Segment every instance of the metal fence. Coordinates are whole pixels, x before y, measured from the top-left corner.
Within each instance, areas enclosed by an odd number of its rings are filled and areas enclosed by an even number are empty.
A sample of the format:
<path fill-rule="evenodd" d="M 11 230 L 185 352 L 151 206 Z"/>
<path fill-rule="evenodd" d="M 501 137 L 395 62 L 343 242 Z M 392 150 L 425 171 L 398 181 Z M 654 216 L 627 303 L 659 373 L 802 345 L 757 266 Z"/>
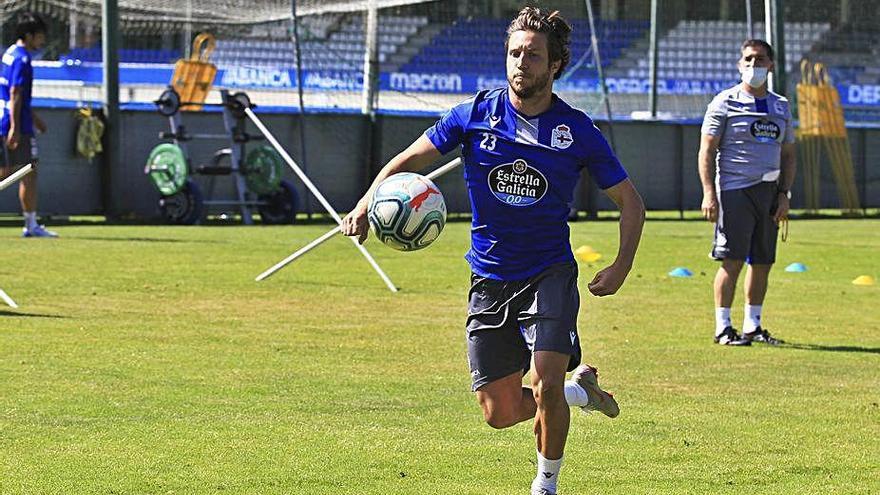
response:
<path fill-rule="evenodd" d="M 167 133 L 167 120 L 155 115 L 155 102 L 172 80 L 176 61 L 187 56 L 196 33 L 210 32 L 217 40 L 209 59 L 217 69 L 206 103 L 220 103 L 220 91 L 244 92 L 289 145 L 291 154 L 302 163 L 338 209 L 350 207 L 378 166 L 421 132 L 438 114 L 478 90 L 505 85 L 503 40 L 508 22 L 521 6 L 521 2 L 477 0 L 419 1 L 390 0 L 306 1 L 203 0 L 198 3 L 158 0 L 119 3 L 119 45 L 104 41 L 99 0 L 37 0 L 5 2 L 0 7 L 3 42 L 13 43 L 15 14 L 26 9 L 39 11 L 49 22 L 49 44 L 35 59 L 34 104 L 50 116 L 54 137 L 40 139 L 46 205 L 59 214 L 96 213 L 143 216 L 156 212 L 155 192 L 142 170 L 159 131 Z M 782 53 L 778 64 L 785 67 L 785 93 L 794 100 L 803 59 L 826 63 L 844 106 L 862 206 L 877 207 L 877 129 L 880 125 L 880 64 L 877 13 L 880 1 L 783 1 L 601 0 L 590 5 L 572 0 L 553 2 L 573 25 L 571 63 L 554 87 L 566 100 L 592 114 L 597 120 L 630 121 L 617 127 L 618 152 L 636 179 L 641 178 L 649 208 L 693 208 L 692 184 L 698 127 L 707 103 L 716 92 L 737 83 L 738 47 L 747 36 L 766 37 L 764 6 L 781 5 Z M 105 148 L 103 167 L 73 155 L 71 142 L 76 122 L 65 108 L 101 106 L 123 112 L 108 128 L 119 134 Z M 184 114 L 185 125 L 200 132 L 226 133 L 218 107 L 207 106 L 203 112 Z M 110 50 L 120 60 L 118 106 L 103 103 L 111 86 L 105 82 L 104 54 Z M 837 207 L 826 162 L 815 165 L 822 188 L 815 194 L 821 207 Z M 213 142 L 192 143 L 192 165 L 213 154 Z M 303 211 L 320 210 L 305 190 L 299 187 Z M 6 195 L 0 209 L 14 212 L 14 197 Z M 183 6 L 184 15 L 166 19 L 167 12 Z M 207 189 L 213 187 L 213 179 L 198 178 Z M 611 132 L 611 122 L 602 122 L 602 131 Z M 651 62 L 653 32 L 656 60 Z M 654 118 L 673 123 L 659 126 Z"/>
<path fill-rule="evenodd" d="M 212 32 L 218 41 L 210 59 L 219 69 L 213 87 L 248 91 L 258 105 L 296 111 L 299 106 L 298 88 L 303 87 L 303 107 L 311 111 L 344 112 L 374 111 L 411 114 L 435 114 L 476 91 L 505 84 L 503 43 L 505 27 L 522 2 L 465 0 L 380 2 L 374 26 L 369 24 L 371 1 L 239 1 L 213 2 L 238 11 L 237 16 L 213 11 L 210 2 L 175 2 L 147 0 L 134 18 L 133 2 L 120 2 L 120 44 L 115 49 L 120 62 L 120 103 L 131 108 L 148 108 L 171 79 L 174 63 L 191 52 L 191 41 L 197 32 Z M 594 45 L 585 1 L 563 0 L 545 4 L 560 9 L 573 25 L 571 64 L 554 88 L 572 102 L 602 119 L 610 108 L 614 118 L 699 119 L 713 93 L 738 82 L 736 66 L 739 44 L 748 37 L 768 38 L 766 5 L 781 5 L 777 48 L 785 87 L 775 89 L 793 97 L 803 59 L 825 63 L 841 96 L 848 122 L 880 123 L 880 1 L 736 0 L 709 2 L 690 0 L 593 1 L 595 36 Z M 100 102 L 102 98 L 102 34 L 100 2 L 85 0 L 62 1 L 7 1 L 1 11 L 4 43 L 13 43 L 15 14 L 25 8 L 40 11 L 51 22 L 48 46 L 37 58 L 35 96 L 48 104 Z M 652 65 L 651 32 L 656 32 L 657 59 Z M 364 79 L 375 82 L 376 92 L 366 96 Z M 171 22 L 161 9 L 175 9 L 178 13 Z M 608 93 L 601 91 L 600 64 Z M 211 91 L 209 101 L 219 102 L 219 92 Z M 656 67 L 657 84 L 652 84 L 652 67 Z"/>

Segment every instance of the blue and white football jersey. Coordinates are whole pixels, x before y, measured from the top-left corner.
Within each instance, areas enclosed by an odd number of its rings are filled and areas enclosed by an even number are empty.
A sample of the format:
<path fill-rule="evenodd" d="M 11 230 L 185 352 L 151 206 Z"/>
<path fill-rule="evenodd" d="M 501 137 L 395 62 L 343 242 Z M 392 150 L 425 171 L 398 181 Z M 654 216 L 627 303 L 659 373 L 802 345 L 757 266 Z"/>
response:
<path fill-rule="evenodd" d="M 452 108 L 424 133 L 441 153 L 446 154 L 461 145 L 465 179 L 473 212 L 471 248 L 465 257 L 476 275 L 502 280 L 520 280 L 536 275 L 552 264 L 573 260 L 567 219 L 575 188 L 582 168 L 586 168 L 601 189 L 612 187 L 628 177 L 599 130 L 585 113 L 571 107 L 555 95 L 550 109 L 536 116 L 528 117 L 517 112 L 509 101 L 507 87 L 481 92 Z"/>
<path fill-rule="evenodd" d="M 708 106 L 700 133 L 720 137 L 716 162 L 716 179 L 722 191 L 746 188 L 764 182 L 776 181 L 780 173 L 782 145 L 796 142 L 789 102 L 786 98 L 770 91 L 765 98 L 756 98 L 742 89 L 741 84 L 718 93 Z"/>
<path fill-rule="evenodd" d="M 33 77 L 33 72 L 30 55 L 24 47 L 13 44 L 3 53 L 0 63 L 0 97 L 4 101 L 2 119 L 0 119 L 0 135 L 7 136 L 10 125 L 10 112 L 8 107 L 12 87 L 20 87 L 22 100 L 19 115 L 19 126 L 18 131 L 23 134 L 34 135 L 32 119 L 31 100 Z"/>

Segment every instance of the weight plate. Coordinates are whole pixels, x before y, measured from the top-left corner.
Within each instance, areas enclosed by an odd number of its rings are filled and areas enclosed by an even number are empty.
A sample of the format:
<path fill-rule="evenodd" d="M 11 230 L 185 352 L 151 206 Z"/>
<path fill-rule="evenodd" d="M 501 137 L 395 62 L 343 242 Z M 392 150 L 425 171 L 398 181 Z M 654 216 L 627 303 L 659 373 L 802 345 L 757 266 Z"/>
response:
<path fill-rule="evenodd" d="M 177 193 L 183 187 L 188 175 L 186 160 L 180 147 L 171 143 L 163 143 L 156 146 L 149 155 L 144 171 L 150 178 L 162 195 L 169 196 Z"/>
<path fill-rule="evenodd" d="M 250 151 L 247 155 L 244 166 L 244 175 L 247 189 L 259 195 L 263 195 L 272 194 L 278 191 L 282 176 L 283 170 L 283 164 L 282 159 L 275 149 L 270 146 L 260 146 Z"/>
<path fill-rule="evenodd" d="M 203 197 L 200 189 L 194 181 L 188 179 L 176 194 L 161 197 L 159 201 L 159 206 L 161 214 L 169 223 L 183 225 L 194 225 L 199 223 L 202 217 L 203 203 Z"/>
<path fill-rule="evenodd" d="M 264 203 L 258 206 L 258 211 L 261 217 L 262 223 L 269 225 L 289 225 L 295 222 L 298 196 L 293 184 L 287 181 L 281 181 L 278 190 L 272 194 L 259 196 L 259 199 Z"/>
<path fill-rule="evenodd" d="M 243 92 L 237 92 L 229 96 L 228 104 L 231 112 L 237 119 L 242 119 L 246 117 L 245 109 L 253 107 L 247 94 Z"/>
<path fill-rule="evenodd" d="M 167 117 L 176 114 L 180 107 L 181 103 L 179 95 L 174 89 L 169 87 L 169 88 L 162 92 L 158 100 L 154 102 L 157 107 L 157 111 L 162 115 Z"/>

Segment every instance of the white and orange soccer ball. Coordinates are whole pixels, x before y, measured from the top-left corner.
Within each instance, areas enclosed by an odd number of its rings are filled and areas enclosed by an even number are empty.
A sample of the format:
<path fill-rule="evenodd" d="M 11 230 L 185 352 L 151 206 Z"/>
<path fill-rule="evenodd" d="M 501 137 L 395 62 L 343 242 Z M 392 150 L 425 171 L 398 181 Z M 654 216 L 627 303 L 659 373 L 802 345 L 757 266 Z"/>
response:
<path fill-rule="evenodd" d="M 445 225 L 446 217 L 446 206 L 442 193 L 431 180 L 417 173 L 403 172 L 392 175 L 379 184 L 369 205 L 368 214 L 369 223 L 375 236 L 385 244 L 399 251 L 412 251 L 424 248 L 437 239 Z"/>

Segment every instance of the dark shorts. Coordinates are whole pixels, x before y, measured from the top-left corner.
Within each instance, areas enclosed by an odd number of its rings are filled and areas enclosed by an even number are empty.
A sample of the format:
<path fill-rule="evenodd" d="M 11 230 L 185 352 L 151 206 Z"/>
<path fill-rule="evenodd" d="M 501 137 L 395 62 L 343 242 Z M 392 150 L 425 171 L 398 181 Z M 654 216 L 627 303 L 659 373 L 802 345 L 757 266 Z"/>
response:
<path fill-rule="evenodd" d="M 751 187 L 726 191 L 722 191 L 719 201 L 720 205 L 719 219 L 716 225 L 714 242 L 711 257 L 717 260 L 727 259 L 744 260 L 751 264 L 773 264 L 775 260 L 778 227 L 772 217 L 778 205 L 778 190 L 775 182 L 763 182 Z"/>
<path fill-rule="evenodd" d="M 3 160 L 0 167 L 11 167 L 18 168 L 32 162 L 38 158 L 38 153 L 36 140 L 33 135 L 19 135 L 19 143 L 15 150 L 8 149 L 6 145 L 6 136 L 2 136 L 2 143 L 0 143 L 0 148 L 2 148 Z"/>
<path fill-rule="evenodd" d="M 533 351 L 553 351 L 570 355 L 569 372 L 581 362 L 581 351 L 577 328 L 579 297 L 577 283 L 578 269 L 574 262 L 554 264 L 533 277 L 519 281 L 500 281 L 471 274 L 467 326 L 468 358 L 474 391 L 487 384 L 516 372 L 526 373 L 529 369 Z"/>

